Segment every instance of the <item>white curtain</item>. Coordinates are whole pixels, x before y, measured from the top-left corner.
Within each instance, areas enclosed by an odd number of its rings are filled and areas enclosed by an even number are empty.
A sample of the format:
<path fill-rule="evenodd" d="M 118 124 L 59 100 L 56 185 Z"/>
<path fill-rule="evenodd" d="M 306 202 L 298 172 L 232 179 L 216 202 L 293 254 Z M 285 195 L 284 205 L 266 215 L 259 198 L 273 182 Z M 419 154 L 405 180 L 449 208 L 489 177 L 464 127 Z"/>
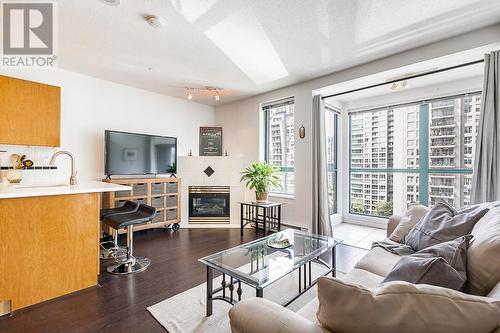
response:
<path fill-rule="evenodd" d="M 313 205 L 312 228 L 312 232 L 323 235 L 332 236 L 332 230 L 328 206 L 328 186 L 326 137 L 325 118 L 325 109 L 323 100 L 321 95 L 317 95 L 313 97 L 313 103 L 312 114 L 313 118 L 311 131 L 312 143 L 312 184 L 313 194 L 312 201 Z"/>
<path fill-rule="evenodd" d="M 499 130 L 500 126 L 500 80 L 499 75 L 500 51 L 495 51 L 485 55 L 484 74 L 484 79 L 481 112 L 477 140 L 471 198 L 472 203 L 480 203 L 500 200 L 500 134 Z"/>

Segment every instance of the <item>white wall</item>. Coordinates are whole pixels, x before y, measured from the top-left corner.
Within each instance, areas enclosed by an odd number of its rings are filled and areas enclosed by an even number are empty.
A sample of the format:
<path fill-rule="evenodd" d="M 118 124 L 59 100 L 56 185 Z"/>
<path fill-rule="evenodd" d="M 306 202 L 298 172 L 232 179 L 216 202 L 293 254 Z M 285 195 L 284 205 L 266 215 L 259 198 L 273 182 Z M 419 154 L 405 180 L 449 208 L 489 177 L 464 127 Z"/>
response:
<path fill-rule="evenodd" d="M 310 223 L 312 213 L 311 198 L 312 194 L 311 183 L 311 159 L 312 155 L 311 142 L 308 131 L 311 127 L 312 94 L 314 90 L 330 85 L 428 60 L 477 47 L 500 42 L 500 24 L 490 27 L 465 34 L 385 58 L 369 63 L 309 81 L 249 98 L 244 100 L 216 107 L 215 118 L 216 125 L 224 127 L 224 144 L 230 154 L 244 154 L 244 163 L 247 164 L 260 158 L 259 148 L 260 144 L 260 103 L 289 96 L 295 96 L 295 128 L 297 133 L 300 126 L 304 125 L 306 129 L 306 138 L 301 141 L 296 133 L 295 148 L 295 199 L 271 198 L 286 203 L 284 210 L 284 223 L 311 229 Z M 347 177 L 341 174 L 342 188 L 347 188 Z M 247 200 L 252 197 L 247 192 Z M 341 151 L 340 156 L 345 156 Z M 345 162 L 343 157 L 341 163 Z"/>
<path fill-rule="evenodd" d="M 71 151 L 77 156 L 78 179 L 101 179 L 104 175 L 103 151 L 104 147 L 104 130 L 108 129 L 178 137 L 178 155 L 187 155 L 190 148 L 196 156 L 198 152 L 198 132 L 200 126 L 210 126 L 214 124 L 214 107 L 146 91 L 63 70 L 54 70 L 0 70 L 0 74 L 55 85 L 61 87 L 61 148 Z M 47 164 L 54 149 L 48 148 L 0 145 L 0 150 L 8 150 L 8 153 L 1 153 L 2 164 L 7 165 L 6 157 L 12 153 L 24 153 L 37 164 Z M 65 157 L 60 157 L 57 162 L 60 169 L 54 172 L 25 171 L 26 176 L 36 181 L 51 177 L 59 179 L 69 179 L 68 162 Z"/>

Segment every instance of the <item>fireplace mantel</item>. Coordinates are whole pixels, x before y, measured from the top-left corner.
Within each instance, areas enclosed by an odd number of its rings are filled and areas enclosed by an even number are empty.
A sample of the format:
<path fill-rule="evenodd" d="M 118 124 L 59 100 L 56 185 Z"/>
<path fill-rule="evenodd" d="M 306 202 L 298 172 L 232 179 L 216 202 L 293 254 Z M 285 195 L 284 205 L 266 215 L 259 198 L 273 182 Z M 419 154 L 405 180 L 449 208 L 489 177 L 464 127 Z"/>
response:
<path fill-rule="evenodd" d="M 239 215 L 240 215 L 238 202 L 244 201 L 244 186 L 239 180 L 241 171 L 244 167 L 243 156 L 199 157 L 201 156 L 178 156 L 178 175 L 183 179 L 182 186 L 182 215 L 181 227 L 186 228 L 215 227 L 213 228 L 230 227 L 240 227 Z M 228 186 L 230 189 L 230 223 L 225 224 L 204 222 L 197 223 L 192 221 L 188 223 L 189 215 L 189 186 Z M 211 167 L 215 172 L 209 177 L 203 172 L 207 167 Z"/>

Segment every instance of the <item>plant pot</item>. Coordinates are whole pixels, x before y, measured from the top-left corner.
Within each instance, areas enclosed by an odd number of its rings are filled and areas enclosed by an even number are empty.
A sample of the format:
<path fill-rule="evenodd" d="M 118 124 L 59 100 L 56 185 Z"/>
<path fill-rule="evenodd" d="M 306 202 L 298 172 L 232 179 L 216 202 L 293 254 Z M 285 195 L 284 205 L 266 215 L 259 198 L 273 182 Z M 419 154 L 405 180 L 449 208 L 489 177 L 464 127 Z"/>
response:
<path fill-rule="evenodd" d="M 256 202 L 259 203 L 267 203 L 268 201 L 268 192 L 256 192 Z"/>

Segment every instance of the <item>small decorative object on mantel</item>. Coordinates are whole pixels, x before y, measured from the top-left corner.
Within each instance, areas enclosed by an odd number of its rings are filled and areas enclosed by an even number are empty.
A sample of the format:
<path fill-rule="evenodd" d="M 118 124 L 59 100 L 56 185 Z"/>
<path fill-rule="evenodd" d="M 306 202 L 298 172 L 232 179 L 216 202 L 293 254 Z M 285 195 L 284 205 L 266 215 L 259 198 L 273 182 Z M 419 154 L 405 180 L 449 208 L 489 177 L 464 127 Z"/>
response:
<path fill-rule="evenodd" d="M 222 156 L 222 127 L 200 127 L 199 140 L 199 156 Z"/>
<path fill-rule="evenodd" d="M 192 149 L 189 149 L 188 156 L 193 156 L 192 151 Z"/>
<path fill-rule="evenodd" d="M 281 184 L 279 175 L 279 171 L 278 167 L 271 165 L 266 162 L 254 162 L 253 164 L 245 169 L 241 173 L 242 175 L 240 180 L 241 182 L 245 181 L 245 185 L 248 189 L 256 191 L 256 203 L 268 203 L 268 192 L 270 188 L 281 188 Z"/>
<path fill-rule="evenodd" d="M 305 127 L 302 125 L 299 129 L 299 137 L 302 139 L 304 139 L 306 134 Z"/>
<path fill-rule="evenodd" d="M 226 148 L 225 150 L 225 156 L 227 157 L 228 156 L 228 152 Z"/>
<path fill-rule="evenodd" d="M 287 237 L 282 233 L 278 233 L 278 234 L 271 236 L 267 241 L 267 246 L 276 249 L 284 249 L 289 247 L 292 245 Z"/>

